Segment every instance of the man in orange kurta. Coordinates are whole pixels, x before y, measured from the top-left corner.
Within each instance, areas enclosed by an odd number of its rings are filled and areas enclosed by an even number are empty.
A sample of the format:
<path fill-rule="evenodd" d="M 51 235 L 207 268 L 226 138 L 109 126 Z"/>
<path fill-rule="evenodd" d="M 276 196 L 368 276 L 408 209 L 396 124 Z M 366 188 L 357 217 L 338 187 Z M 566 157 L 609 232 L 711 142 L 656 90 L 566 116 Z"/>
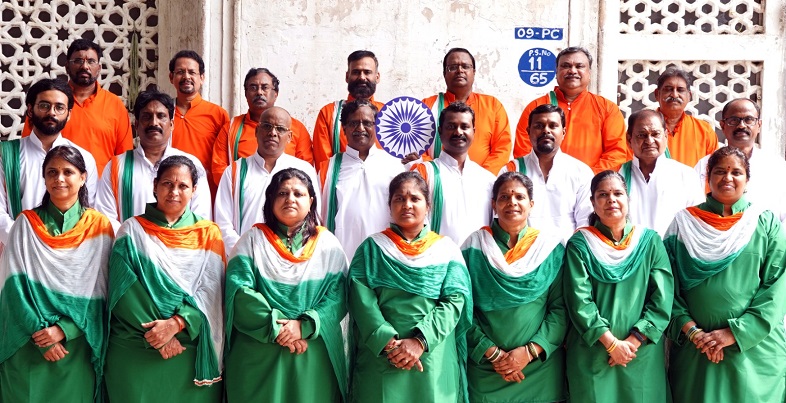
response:
<path fill-rule="evenodd" d="M 668 141 L 667 156 L 689 166 L 695 166 L 700 159 L 716 150 L 718 146 L 718 138 L 712 126 L 707 122 L 686 114 L 685 110 L 686 106 L 691 100 L 691 79 L 686 71 L 674 67 L 668 67 L 658 79 L 656 89 L 654 93 L 655 97 L 659 103 L 659 110 L 663 116 L 666 123 L 666 128 L 669 136 Z"/>
<path fill-rule="evenodd" d="M 212 155 L 212 175 L 215 183 L 219 183 L 222 175 L 228 165 L 239 158 L 248 157 L 257 151 L 256 128 L 262 113 L 275 105 L 279 90 L 280 80 L 266 68 L 251 68 L 244 79 L 244 86 L 245 95 L 249 108 L 247 113 L 234 117 L 231 122 L 223 127 L 214 143 Z M 283 152 L 313 164 L 313 155 L 311 137 L 305 126 L 299 121 L 292 118 L 291 130 L 292 138 Z"/>
<path fill-rule="evenodd" d="M 314 164 L 317 168 L 336 153 L 345 151 L 347 142 L 339 121 L 340 115 L 340 107 L 343 103 L 357 99 L 369 99 L 379 110 L 383 107 L 382 103 L 375 101 L 373 96 L 380 78 L 378 70 L 378 61 L 374 53 L 366 50 L 359 50 L 351 53 L 348 57 L 348 70 L 345 75 L 349 94 L 346 101 L 342 100 L 329 103 L 321 108 L 316 121 L 313 133 L 313 142 Z M 334 143 L 335 139 L 334 132 L 339 134 L 338 144 Z M 377 147 L 381 148 L 377 142 Z"/>
<path fill-rule="evenodd" d="M 473 92 L 475 69 L 475 60 L 468 50 L 461 48 L 454 48 L 449 50 L 443 60 L 443 76 L 447 87 L 447 91 L 422 100 L 432 111 L 434 117 L 437 121 L 442 110 L 453 102 L 462 101 L 473 109 L 475 113 L 475 136 L 468 153 L 470 159 L 496 175 L 502 167 L 508 162 L 512 148 L 510 126 L 506 112 L 500 101 L 492 96 Z M 432 145 L 427 152 L 429 157 L 433 158 L 438 156 L 441 150 Z"/>
<path fill-rule="evenodd" d="M 205 66 L 201 57 L 195 51 L 185 50 L 179 52 L 170 60 L 169 67 L 170 72 L 169 77 L 177 92 L 172 146 L 196 157 L 202 164 L 206 172 L 211 172 L 211 162 L 214 143 L 223 126 L 229 123 L 228 113 L 221 107 L 205 100 L 199 95 L 204 78 Z M 217 184 L 213 181 L 213 175 L 208 175 L 208 183 L 211 189 L 211 195 L 215 196 Z"/>
<path fill-rule="evenodd" d="M 69 46 L 66 56 L 66 71 L 69 77 L 69 83 L 74 95 L 74 103 L 68 123 L 61 133 L 66 138 L 90 152 L 95 159 L 99 174 L 111 158 L 133 148 L 133 135 L 127 110 L 121 99 L 100 86 L 98 80 L 101 69 L 100 59 L 102 52 L 98 45 L 86 39 L 77 39 Z M 26 118 L 22 134 L 23 138 L 30 135 L 32 127 Z"/>
<path fill-rule="evenodd" d="M 515 159 L 528 154 L 532 147 L 526 130 L 530 112 L 540 105 L 548 103 L 556 104 L 562 108 L 566 116 L 566 135 L 561 147 L 562 151 L 582 161 L 592 168 L 595 173 L 609 169 L 615 170 L 622 164 L 632 158 L 632 152 L 627 148 L 625 125 L 623 116 L 617 105 L 604 97 L 588 92 L 592 59 L 588 51 L 579 47 L 568 47 L 557 55 L 557 86 L 554 91 L 532 101 L 523 111 L 517 127 L 514 154 Z"/>

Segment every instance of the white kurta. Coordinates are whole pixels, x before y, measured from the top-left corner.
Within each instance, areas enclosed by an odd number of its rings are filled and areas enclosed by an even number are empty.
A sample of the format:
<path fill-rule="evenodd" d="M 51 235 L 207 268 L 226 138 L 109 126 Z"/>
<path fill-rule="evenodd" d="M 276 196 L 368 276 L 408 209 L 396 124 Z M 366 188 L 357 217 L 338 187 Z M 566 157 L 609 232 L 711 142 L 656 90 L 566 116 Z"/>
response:
<path fill-rule="evenodd" d="M 482 227 L 490 224 L 492 216 L 491 200 L 492 194 L 492 188 L 495 178 L 489 171 L 467 158 L 464 164 L 463 172 L 459 171 L 458 162 L 446 152 L 442 152 L 439 157 L 432 161 L 439 166 L 443 197 L 443 204 L 441 220 L 441 227 L 439 234 L 451 238 L 456 244 L 461 245 L 470 234 Z M 428 219 L 433 214 L 434 196 L 434 173 L 431 163 L 427 162 L 421 165 L 426 168 L 428 185 L 431 193 L 432 209 Z"/>
<path fill-rule="evenodd" d="M 649 183 L 645 180 L 640 168 L 640 161 L 635 156 L 631 167 L 630 192 L 629 211 L 630 221 L 635 224 L 640 224 L 658 232 L 662 237 L 679 210 L 702 203 L 705 199 L 703 192 L 695 184 L 699 179 L 695 171 L 688 166 L 669 158 L 662 154 L 658 157 L 654 171 L 650 175 Z"/>
<path fill-rule="evenodd" d="M 359 158 L 358 151 L 348 146 L 343 156 L 335 190 L 331 188 L 335 157 L 331 157 L 326 170 L 326 178 L 323 186 L 321 211 L 324 221 L 328 220 L 328 207 L 332 195 L 335 191 L 337 204 L 334 234 L 339 240 L 350 262 L 355 251 L 362 241 L 371 234 L 383 231 L 389 226 L 390 218 L 388 203 L 388 191 L 391 180 L 405 169 L 400 160 L 375 147 L 371 148 L 365 162 Z"/>
<path fill-rule="evenodd" d="M 786 173 L 786 160 L 776 155 L 762 151 L 758 147 L 754 147 L 749 160 L 750 166 L 750 179 L 747 185 L 745 198 L 750 202 L 758 203 L 773 212 L 777 218 L 786 224 L 786 189 L 783 184 Z M 704 156 L 694 168 L 700 179 L 700 189 L 705 192 L 707 188 L 707 165 L 709 156 Z"/>
<path fill-rule="evenodd" d="M 146 204 L 157 201 L 153 195 L 153 182 L 157 174 L 158 164 L 153 164 L 145 157 L 143 148 L 139 146 L 133 150 L 133 199 L 132 216 L 140 215 L 145 212 Z M 124 169 L 125 153 L 115 158 L 120 159 L 118 185 L 119 189 L 114 189 L 111 172 L 113 161 L 107 164 L 99 181 L 95 208 L 109 218 L 115 232 L 119 229 L 121 216 L 118 206 L 123 201 L 122 188 L 122 183 L 119 179 L 123 175 Z M 201 163 L 197 158 L 174 147 L 168 146 L 165 150 L 161 161 L 171 156 L 180 155 L 189 158 L 197 168 L 199 178 L 196 184 L 197 189 L 192 198 L 189 208 L 197 215 L 207 220 L 212 220 L 212 207 L 210 191 L 207 180 L 207 175 Z"/>
<path fill-rule="evenodd" d="M 255 224 L 264 222 L 264 213 L 265 191 L 271 181 L 274 174 L 286 168 L 295 168 L 307 173 L 313 184 L 316 197 L 316 211 L 319 212 L 321 207 L 318 178 L 315 169 L 309 163 L 295 157 L 283 153 L 277 160 L 273 170 L 269 172 L 264 167 L 265 161 L 257 152 L 246 158 L 248 169 L 245 181 L 236 185 L 233 180 L 240 181 L 240 160 L 235 164 L 229 166 L 223 173 L 217 192 L 214 209 L 214 218 L 221 231 L 228 256 L 241 235 Z M 240 193 L 242 192 L 243 206 L 239 205 Z"/>
<path fill-rule="evenodd" d="M 47 153 L 44 149 L 41 142 L 34 132 L 28 136 L 20 139 L 20 190 L 22 198 L 21 203 L 22 210 L 27 210 L 39 206 L 46 191 L 45 181 L 42 175 L 43 171 L 42 165 Z M 87 174 L 86 184 L 88 192 L 88 199 L 91 206 L 95 206 L 98 176 L 95 160 L 89 152 L 58 134 L 51 148 L 62 145 L 70 145 L 80 151 L 85 163 Z M 11 216 L 11 209 L 5 186 L 5 174 L 3 165 L 0 161 L 0 213 L 0 243 L 5 244 L 8 238 L 8 234 L 15 218 Z"/>
<path fill-rule="evenodd" d="M 589 214 L 593 211 L 590 199 L 590 184 L 594 175 L 592 169 L 581 161 L 558 150 L 554 157 L 553 164 L 547 182 L 539 165 L 537 154 L 533 151 L 524 157 L 527 175 L 533 181 L 533 195 L 534 205 L 530 213 L 528 222 L 531 227 L 542 229 L 552 228 L 560 233 L 566 242 L 579 227 L 587 226 Z M 508 171 L 507 165 L 500 170 L 500 174 Z M 518 160 L 512 160 L 518 169 Z"/>

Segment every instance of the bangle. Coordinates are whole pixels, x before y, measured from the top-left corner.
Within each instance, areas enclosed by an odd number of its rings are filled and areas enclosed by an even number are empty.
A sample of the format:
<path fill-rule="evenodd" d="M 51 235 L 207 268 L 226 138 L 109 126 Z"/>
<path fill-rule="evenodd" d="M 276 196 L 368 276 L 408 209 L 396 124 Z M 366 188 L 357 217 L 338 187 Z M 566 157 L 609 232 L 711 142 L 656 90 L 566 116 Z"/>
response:
<path fill-rule="evenodd" d="M 686 335 L 690 342 L 693 342 L 694 338 L 699 334 L 697 333 L 703 332 L 703 329 L 699 328 L 695 325 L 690 328 L 686 334 Z"/>
<path fill-rule="evenodd" d="M 502 351 L 501 350 L 499 347 L 495 347 L 495 351 L 492 354 L 492 355 L 487 358 L 489 362 L 493 363 L 499 360 L 501 356 Z"/>
<path fill-rule="evenodd" d="M 608 348 L 606 348 L 607 353 L 611 354 L 616 348 L 618 344 L 618 342 L 616 338 Z"/>
<path fill-rule="evenodd" d="M 635 328 L 633 328 L 632 330 L 631 328 L 630 334 L 636 338 L 640 343 L 644 344 L 645 340 L 646 340 L 644 336 Z"/>
<path fill-rule="evenodd" d="M 185 322 L 183 318 L 178 315 L 173 315 L 173 317 L 178 325 L 179 329 L 178 328 L 178 332 L 181 332 L 185 327 Z"/>
<path fill-rule="evenodd" d="M 413 337 L 420 343 L 420 344 L 424 352 L 428 351 L 427 350 L 427 343 L 424 336 L 422 334 L 418 334 Z"/>
<path fill-rule="evenodd" d="M 530 362 L 537 360 L 540 360 L 540 358 L 535 347 L 533 342 L 532 344 L 531 342 L 526 345 L 528 351 L 532 358 Z"/>

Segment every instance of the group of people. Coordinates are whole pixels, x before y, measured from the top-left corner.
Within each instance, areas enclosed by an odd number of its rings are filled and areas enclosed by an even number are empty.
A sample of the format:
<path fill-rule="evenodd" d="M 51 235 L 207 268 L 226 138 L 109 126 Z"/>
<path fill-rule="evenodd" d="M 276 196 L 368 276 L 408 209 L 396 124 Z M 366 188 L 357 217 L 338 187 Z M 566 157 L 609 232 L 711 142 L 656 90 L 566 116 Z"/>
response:
<path fill-rule="evenodd" d="M 230 121 L 225 111 L 199 96 L 205 65 L 196 53 L 182 50 L 170 62 L 170 79 L 178 94 L 176 100 L 156 90 L 141 92 L 134 104 L 134 129 L 107 105 L 120 101 L 97 85 L 100 49 L 90 41 L 75 40 L 67 54 L 68 83 L 43 78 L 26 94 L 28 136 L 0 144 L 0 254 L 0 401 L 127 402 L 154 401 L 428 401 L 519 402 L 540 401 L 729 401 L 783 402 L 786 397 L 786 279 L 786 235 L 781 227 L 786 209 L 780 206 L 774 179 L 786 164 L 755 146 L 761 126 L 758 105 L 744 98 L 727 102 L 720 125 L 729 143 L 720 149 L 710 125 L 683 113 L 690 96 L 690 77 L 671 67 L 658 80 L 659 110 L 636 110 L 625 123 L 616 104 L 586 90 L 593 58 L 582 48 L 567 48 L 557 56 L 557 88 L 525 108 L 517 130 L 514 153 L 505 110 L 495 97 L 472 92 L 476 61 L 466 49 L 450 49 L 442 63 L 447 91 L 424 100 L 437 118 L 437 138 L 426 154 L 394 158 L 376 144 L 375 118 L 381 105 L 372 98 L 379 78 L 377 58 L 369 51 L 355 51 L 348 57 L 348 99 L 330 103 L 321 110 L 312 135 L 285 110 L 274 105 L 280 82 L 268 69 L 252 69 L 243 81 L 249 112 Z M 78 130 L 66 130 L 76 118 Z"/>

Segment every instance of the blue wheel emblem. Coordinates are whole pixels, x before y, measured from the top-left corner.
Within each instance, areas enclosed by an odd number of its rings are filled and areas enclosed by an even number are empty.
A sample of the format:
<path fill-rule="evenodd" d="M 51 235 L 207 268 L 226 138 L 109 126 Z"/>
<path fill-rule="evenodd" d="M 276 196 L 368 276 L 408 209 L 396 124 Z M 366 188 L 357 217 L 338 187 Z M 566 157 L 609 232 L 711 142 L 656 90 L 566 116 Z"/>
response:
<path fill-rule="evenodd" d="M 376 120 L 376 128 L 378 141 L 386 152 L 399 158 L 412 153 L 423 154 L 430 146 L 434 139 L 436 128 L 434 117 L 430 109 L 420 100 L 410 97 L 399 97 L 393 99 L 385 104 L 377 115 Z"/>

